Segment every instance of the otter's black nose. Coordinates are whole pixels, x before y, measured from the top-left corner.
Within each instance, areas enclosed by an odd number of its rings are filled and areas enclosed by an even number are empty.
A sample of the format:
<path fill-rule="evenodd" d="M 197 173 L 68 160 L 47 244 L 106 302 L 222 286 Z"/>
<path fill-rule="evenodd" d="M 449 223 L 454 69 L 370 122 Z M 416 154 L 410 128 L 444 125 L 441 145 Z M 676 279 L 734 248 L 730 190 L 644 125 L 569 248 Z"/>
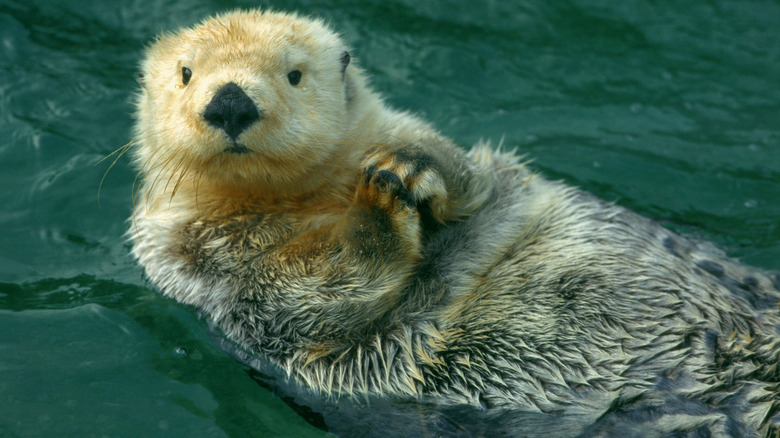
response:
<path fill-rule="evenodd" d="M 222 129 L 234 140 L 245 130 L 256 121 L 261 119 L 263 113 L 257 109 L 253 102 L 243 91 L 239 86 L 231 82 L 222 87 L 216 94 L 206 108 L 203 114 L 204 119 L 212 126 Z"/>

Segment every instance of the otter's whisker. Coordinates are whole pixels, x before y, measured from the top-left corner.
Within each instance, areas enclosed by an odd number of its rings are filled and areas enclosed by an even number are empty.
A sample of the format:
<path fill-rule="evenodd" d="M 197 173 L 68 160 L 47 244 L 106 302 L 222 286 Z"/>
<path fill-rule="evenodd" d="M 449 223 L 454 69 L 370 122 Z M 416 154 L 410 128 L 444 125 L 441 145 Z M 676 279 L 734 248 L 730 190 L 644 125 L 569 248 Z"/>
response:
<path fill-rule="evenodd" d="M 154 193 L 156 187 L 160 179 L 165 173 L 171 162 L 177 158 L 178 154 L 177 149 L 165 159 L 160 161 L 157 161 L 144 172 L 144 180 L 151 174 L 154 173 L 154 177 L 147 189 L 147 193 Z M 147 196 L 146 199 L 148 209 L 148 203 L 150 200 L 151 196 Z M 154 154 L 147 163 L 148 164 L 154 156 Z"/>
<path fill-rule="evenodd" d="M 98 165 L 107 159 L 116 154 L 117 155 L 110 165 L 106 170 L 103 175 L 100 181 L 97 193 L 97 197 L 98 207 L 101 208 L 100 202 L 102 186 L 109 172 L 123 155 L 128 152 L 137 141 L 136 139 L 132 139 L 131 141 L 126 144 L 115 150 L 110 154 L 98 161 L 92 166 L 96 166 Z"/>
<path fill-rule="evenodd" d="M 187 160 L 183 153 L 178 158 L 177 162 L 169 172 L 168 170 L 168 179 L 163 189 L 163 193 L 168 192 L 169 186 L 172 180 L 178 175 L 177 182 L 173 190 L 174 193 L 181 179 L 187 168 Z M 172 192 L 171 199 L 173 196 Z"/>
<path fill-rule="evenodd" d="M 178 179 L 172 190 L 170 198 L 170 202 L 172 200 L 179 188 L 182 182 L 185 178 L 190 170 L 191 166 L 184 166 L 183 170 L 179 171 L 178 167 L 174 172 L 179 172 L 180 174 Z M 167 189 L 167 184 L 166 187 Z"/>
<path fill-rule="evenodd" d="M 201 179 L 205 171 L 211 163 L 213 156 L 207 159 L 203 164 L 196 178 L 195 183 L 195 201 L 196 209 L 200 210 L 199 199 L 199 188 Z"/>

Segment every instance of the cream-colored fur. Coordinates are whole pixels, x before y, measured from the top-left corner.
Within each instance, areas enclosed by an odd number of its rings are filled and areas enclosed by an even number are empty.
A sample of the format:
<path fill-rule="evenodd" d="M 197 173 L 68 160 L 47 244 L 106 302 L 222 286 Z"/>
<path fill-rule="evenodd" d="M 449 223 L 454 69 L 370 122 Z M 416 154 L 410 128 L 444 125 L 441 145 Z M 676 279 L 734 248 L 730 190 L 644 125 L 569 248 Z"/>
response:
<path fill-rule="evenodd" d="M 408 114 L 390 110 L 366 86 L 361 71 L 351 64 L 342 75 L 338 59 L 348 47 L 321 22 L 284 14 L 255 11 L 222 15 L 174 35 L 164 35 L 149 49 L 143 65 L 143 88 L 138 100 L 137 138 L 144 146 L 137 148 L 136 158 L 145 176 L 146 199 L 169 197 L 178 189 L 187 190 L 208 204 L 211 194 L 221 199 L 226 192 L 279 198 L 324 190 L 330 195 L 350 196 L 344 186 L 353 186 L 356 173 L 368 154 L 381 155 L 385 151 L 411 145 L 442 145 L 426 152 L 440 155 L 442 161 L 454 160 L 462 153 L 427 124 Z M 222 133 L 208 126 L 199 116 L 219 87 L 229 82 L 238 84 L 264 112 L 265 118 L 242 135 L 241 142 L 253 152 L 248 157 L 221 153 L 228 145 Z M 478 205 L 487 189 L 484 182 L 476 182 L 467 205 L 439 205 L 441 218 L 456 216 Z M 421 179 L 420 196 L 448 196 L 439 178 Z M 295 68 L 304 72 L 301 84 L 292 88 L 285 77 Z M 181 67 L 189 67 L 193 73 L 189 85 L 181 84 Z"/>

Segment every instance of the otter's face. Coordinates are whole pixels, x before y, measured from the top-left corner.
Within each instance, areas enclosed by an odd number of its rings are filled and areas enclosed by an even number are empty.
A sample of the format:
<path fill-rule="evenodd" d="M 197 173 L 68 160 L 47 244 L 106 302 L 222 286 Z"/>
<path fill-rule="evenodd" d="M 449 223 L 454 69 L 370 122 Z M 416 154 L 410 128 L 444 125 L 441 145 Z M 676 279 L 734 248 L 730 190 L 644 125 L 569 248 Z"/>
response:
<path fill-rule="evenodd" d="M 336 159 L 343 141 L 347 106 L 345 72 L 349 57 L 341 40 L 321 23 L 273 13 L 243 12 L 220 16 L 177 34 L 164 36 L 151 47 L 143 64 L 142 91 L 138 103 L 137 134 L 141 142 L 137 157 L 146 174 L 156 173 L 164 179 L 208 178 L 209 186 L 253 183 L 271 186 L 294 185 L 326 167 L 329 161 Z"/>

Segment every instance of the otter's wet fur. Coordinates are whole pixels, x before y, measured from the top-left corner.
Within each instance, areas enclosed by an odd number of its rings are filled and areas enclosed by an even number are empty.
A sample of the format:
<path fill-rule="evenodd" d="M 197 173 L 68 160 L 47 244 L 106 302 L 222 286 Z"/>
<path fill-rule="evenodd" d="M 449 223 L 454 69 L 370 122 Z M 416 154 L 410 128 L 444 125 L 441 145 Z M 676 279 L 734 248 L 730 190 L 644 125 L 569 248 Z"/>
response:
<path fill-rule="evenodd" d="M 780 276 L 731 261 L 708 244 L 691 242 L 627 210 L 536 174 L 514 156 L 478 144 L 467 154 L 419 118 L 388 108 L 369 88 L 342 40 L 321 21 L 282 13 L 242 11 L 216 16 L 194 27 L 160 37 L 147 51 L 137 105 L 135 160 L 143 176 L 130 229 L 134 254 L 164 294 L 198 309 L 251 359 L 282 369 L 290 379 L 278 386 L 342 418 L 325 422 L 337 434 L 396 435 L 573 436 L 780 436 Z M 359 415 L 339 406 L 357 406 L 368 400 L 374 403 Z"/>

